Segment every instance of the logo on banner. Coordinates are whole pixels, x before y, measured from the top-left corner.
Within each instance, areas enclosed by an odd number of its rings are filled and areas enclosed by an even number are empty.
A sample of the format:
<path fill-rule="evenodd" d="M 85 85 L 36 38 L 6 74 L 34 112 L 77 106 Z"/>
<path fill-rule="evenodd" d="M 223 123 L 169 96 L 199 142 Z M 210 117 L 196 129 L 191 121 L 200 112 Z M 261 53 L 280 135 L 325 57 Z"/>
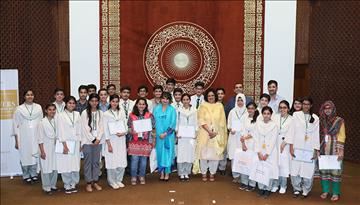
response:
<path fill-rule="evenodd" d="M 13 115 L 18 104 L 17 91 L 18 90 L 0 90 L 0 120 L 3 120 L 12 119 Z"/>
<path fill-rule="evenodd" d="M 145 48 L 143 56 L 144 70 L 148 80 L 152 84 L 165 85 L 165 81 L 169 78 L 174 78 L 177 82 L 177 86 L 182 88 L 186 92 L 192 94 L 194 93 L 194 86 L 196 82 L 201 81 L 205 83 L 205 88 L 209 88 L 216 78 L 219 70 L 220 62 L 220 52 L 214 39 L 205 29 L 198 25 L 190 22 L 174 22 L 165 25 L 156 31 L 149 40 Z"/>

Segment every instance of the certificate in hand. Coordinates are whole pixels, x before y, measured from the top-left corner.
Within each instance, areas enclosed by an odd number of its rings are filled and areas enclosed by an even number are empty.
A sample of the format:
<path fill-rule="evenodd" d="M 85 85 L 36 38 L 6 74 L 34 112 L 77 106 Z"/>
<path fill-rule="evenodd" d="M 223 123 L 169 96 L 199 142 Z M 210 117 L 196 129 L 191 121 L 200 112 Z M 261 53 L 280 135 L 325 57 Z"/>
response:
<path fill-rule="evenodd" d="M 152 130 L 152 126 L 151 119 L 143 119 L 141 120 L 137 120 L 133 121 L 134 131 L 137 133 L 148 132 Z"/>
<path fill-rule="evenodd" d="M 195 138 L 195 127 L 193 126 L 184 126 L 180 125 L 178 129 L 178 136 L 186 138 Z"/>
<path fill-rule="evenodd" d="M 241 131 L 242 127 L 241 125 L 241 121 L 239 120 L 236 120 L 232 121 L 231 125 L 231 129 L 234 131 Z"/>
<path fill-rule="evenodd" d="M 67 154 L 75 154 L 75 148 L 76 142 L 74 141 L 66 141 L 67 146 L 69 150 L 69 153 Z M 59 153 L 62 154 L 63 152 L 63 143 L 58 140 L 56 140 L 55 151 L 55 153 Z"/>
<path fill-rule="evenodd" d="M 314 162 L 313 161 L 312 159 L 313 157 L 314 152 L 313 150 L 297 149 L 295 147 L 294 152 L 295 157 L 294 160 L 299 161 L 310 163 Z"/>
<path fill-rule="evenodd" d="M 338 156 L 336 155 L 322 155 L 318 158 L 319 162 L 319 169 L 322 170 L 337 170 L 341 169 L 341 163 L 342 162 L 338 161 Z"/>
<path fill-rule="evenodd" d="M 236 149 L 234 157 L 234 162 L 232 166 L 232 171 L 235 172 L 247 175 L 250 175 L 250 172 L 253 165 L 254 159 L 254 155 L 255 157 L 257 156 L 253 153 L 255 152 L 249 151 L 249 150 L 245 152 L 240 149 Z"/>
<path fill-rule="evenodd" d="M 119 121 L 108 122 L 108 126 L 110 135 L 114 135 L 118 133 L 124 133 L 128 130 L 125 127 L 124 121 L 121 120 Z"/>

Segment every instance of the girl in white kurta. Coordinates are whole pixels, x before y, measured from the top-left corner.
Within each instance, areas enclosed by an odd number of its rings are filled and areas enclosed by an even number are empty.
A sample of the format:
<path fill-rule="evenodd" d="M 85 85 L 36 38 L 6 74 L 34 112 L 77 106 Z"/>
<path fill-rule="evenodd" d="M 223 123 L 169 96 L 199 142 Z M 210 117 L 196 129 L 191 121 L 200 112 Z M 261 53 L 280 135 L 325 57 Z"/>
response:
<path fill-rule="evenodd" d="M 182 94 L 181 100 L 183 107 L 178 108 L 177 113 L 178 114 L 177 119 L 177 124 L 176 131 L 178 140 L 177 159 L 177 165 L 178 173 L 180 180 L 185 181 L 189 181 L 189 176 L 191 172 L 192 165 L 195 159 L 196 135 L 196 131 L 198 130 L 197 123 L 197 111 L 195 107 L 190 105 L 191 96 L 187 94 Z M 180 127 L 191 127 L 195 132 L 192 138 L 182 136 L 178 134 Z"/>
<path fill-rule="evenodd" d="M 233 168 L 233 161 L 235 153 L 237 149 L 241 149 L 241 144 L 240 139 L 242 132 L 244 128 L 244 120 L 248 115 L 246 108 L 246 99 L 244 94 L 240 93 L 241 94 L 237 94 L 236 99 L 235 97 L 236 103 L 235 107 L 231 110 L 228 116 L 228 120 L 227 124 L 229 132 L 229 136 L 228 140 L 227 149 L 228 157 L 231 161 L 232 166 Z M 235 172 L 231 172 L 234 179 L 233 182 L 238 183 L 240 178 L 240 173 Z"/>
<path fill-rule="evenodd" d="M 278 160 L 277 141 L 278 129 L 275 122 L 271 120 L 271 116 L 273 112 L 270 107 L 267 106 L 262 109 L 262 113 L 263 119 L 261 120 L 258 119 L 255 128 L 254 136 L 255 142 L 255 152 L 257 152 L 259 161 L 254 163 L 254 167 L 266 165 L 269 170 L 268 180 L 270 181 L 268 186 L 258 181 L 259 195 L 265 197 L 265 198 L 269 196 L 273 179 L 278 179 L 279 172 L 278 167 Z M 250 179 L 256 179 L 254 174 L 256 173 L 256 168 L 254 172 L 253 170 L 250 175 Z"/>
<path fill-rule="evenodd" d="M 38 181 L 37 172 L 38 160 L 39 162 L 38 146 L 35 134 L 36 129 L 38 124 L 43 117 L 42 109 L 40 105 L 33 102 L 34 100 L 34 94 L 32 90 L 27 90 L 24 94 L 24 98 L 25 102 L 21 105 L 16 108 L 13 119 L 13 131 L 15 138 L 15 148 L 19 150 L 21 167 L 22 167 L 23 177 L 24 181 L 30 184 Z"/>
<path fill-rule="evenodd" d="M 246 105 L 248 115 L 246 117 L 242 118 L 243 122 L 241 123 L 244 125 L 244 129 L 242 129 L 240 140 L 241 144 L 241 149 L 240 154 L 245 154 L 245 153 L 250 155 L 250 158 L 256 159 L 257 158 L 257 154 L 255 151 L 255 141 L 254 136 L 256 122 L 259 115 L 256 104 L 253 102 L 251 102 Z M 240 170 L 240 175 L 241 183 L 239 188 L 240 190 L 253 191 L 255 190 L 256 182 L 252 180 L 249 179 L 250 169 L 252 166 L 251 162 L 247 167 L 242 167 Z"/>
<path fill-rule="evenodd" d="M 285 194 L 287 186 L 287 179 L 290 173 L 290 146 L 293 142 L 294 132 L 294 128 L 293 124 L 292 117 L 289 113 L 290 108 L 289 104 L 285 99 L 279 103 L 279 108 L 280 114 L 274 115 L 274 121 L 277 125 L 279 130 L 277 142 L 277 145 L 279 157 L 279 179 L 274 181 L 272 189 L 272 192 L 276 192 L 280 186 L 279 194 Z"/>
<path fill-rule="evenodd" d="M 105 143 L 104 155 L 105 159 L 105 166 L 107 170 L 107 179 L 110 186 L 114 189 L 122 188 L 126 186 L 122 183 L 125 169 L 127 165 L 127 156 L 126 139 L 126 135 L 128 131 L 127 120 L 125 113 L 123 109 L 119 107 L 119 103 L 120 99 L 118 95 L 114 95 L 110 96 L 110 109 L 105 112 L 103 117 L 105 138 L 106 142 Z M 109 128 L 109 123 L 114 123 L 119 122 L 123 124 L 124 131 L 116 134 L 111 134 Z"/>
<path fill-rule="evenodd" d="M 39 146 L 40 153 L 40 157 L 42 188 L 46 194 L 51 195 L 53 191 L 57 191 L 56 183 L 58 174 L 56 168 L 55 150 L 56 134 L 57 126 L 55 123 L 56 106 L 53 104 L 48 104 L 45 108 L 46 116 L 42 119 L 38 125 L 36 135 Z"/>
<path fill-rule="evenodd" d="M 308 193 L 311 191 L 312 185 L 315 166 L 315 160 L 311 162 L 298 161 L 295 154 L 293 150 L 299 149 L 314 153 L 314 159 L 319 155 L 320 144 L 319 133 L 319 120 L 318 116 L 312 113 L 311 109 L 313 102 L 311 98 L 303 98 L 303 111 L 293 113 L 293 119 L 295 132 L 294 135 L 293 148 L 291 148 L 291 152 L 293 156 L 291 163 L 291 169 L 290 171 L 292 184 L 294 191 L 294 197 L 298 197 L 302 191 L 302 197 L 307 197 Z"/>
<path fill-rule="evenodd" d="M 95 93 L 91 93 L 88 100 L 88 105 L 86 109 L 81 115 L 81 138 L 82 150 L 84 157 L 84 177 L 87 184 L 86 189 L 87 192 L 93 192 L 92 186 L 98 191 L 102 191 L 102 187 L 98 183 L 100 171 L 100 160 L 102 148 L 104 131 L 103 126 L 103 112 L 99 108 L 99 96 Z"/>
<path fill-rule="evenodd" d="M 81 129 L 80 115 L 79 112 L 75 111 L 76 101 L 73 96 L 68 96 L 65 100 L 66 106 L 64 112 L 59 113 L 56 118 L 56 123 L 58 127 L 57 138 L 58 142 L 56 143 L 61 143 L 63 147 L 63 153 L 56 153 L 56 166 L 59 174 L 61 174 L 64 185 L 65 193 L 67 194 L 76 193 L 77 191 L 76 186 L 79 182 L 80 176 L 79 177 L 80 165 L 80 145 L 81 137 L 80 133 Z M 74 150 L 68 150 L 71 148 L 70 143 L 75 143 Z"/>

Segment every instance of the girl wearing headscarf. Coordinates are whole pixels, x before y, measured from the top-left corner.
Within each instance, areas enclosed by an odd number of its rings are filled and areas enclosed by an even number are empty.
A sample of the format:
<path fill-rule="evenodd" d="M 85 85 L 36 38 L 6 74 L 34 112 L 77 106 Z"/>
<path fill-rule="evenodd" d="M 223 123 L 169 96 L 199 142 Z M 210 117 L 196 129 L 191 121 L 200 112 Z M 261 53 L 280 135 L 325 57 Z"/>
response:
<path fill-rule="evenodd" d="M 344 147 L 346 135 L 345 134 L 345 124 L 343 118 L 339 117 L 336 112 L 336 107 L 332 101 L 327 101 L 320 107 L 320 155 L 338 155 L 338 160 L 342 163 L 344 152 Z M 321 198 L 326 199 L 330 192 L 330 184 L 332 187 L 332 194 L 331 201 L 339 201 L 342 168 L 338 170 L 320 170 L 320 174 L 322 191 Z"/>
<path fill-rule="evenodd" d="M 228 117 L 228 121 L 227 126 L 228 124 L 229 135 L 227 149 L 229 159 L 232 160 L 232 165 L 233 167 L 233 162 L 234 156 L 236 149 L 241 149 L 241 144 L 240 139 L 242 131 L 244 128 L 243 123 L 245 118 L 248 116 L 246 108 L 246 99 L 244 94 L 240 93 L 236 95 L 236 103 L 235 107 L 231 110 Z M 233 180 L 234 184 L 239 182 L 240 173 L 233 172 L 232 175 L 234 179 Z"/>

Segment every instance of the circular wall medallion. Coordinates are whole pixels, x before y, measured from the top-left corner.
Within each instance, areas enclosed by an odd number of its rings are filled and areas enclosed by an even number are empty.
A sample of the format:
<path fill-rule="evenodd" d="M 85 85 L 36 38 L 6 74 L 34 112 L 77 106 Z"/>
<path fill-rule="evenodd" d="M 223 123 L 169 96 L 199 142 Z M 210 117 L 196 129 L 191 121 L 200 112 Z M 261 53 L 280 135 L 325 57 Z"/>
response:
<path fill-rule="evenodd" d="M 171 77 L 177 81 L 177 87 L 181 87 L 186 92 L 190 94 L 194 94 L 194 86 L 197 81 L 201 81 L 205 83 L 205 88 L 209 88 L 216 78 L 219 70 L 220 60 L 219 50 L 215 41 L 213 38 L 205 29 L 198 25 L 190 22 L 184 22 L 174 22 L 164 25 L 154 33 L 148 41 L 143 54 L 143 60 L 144 70 L 147 78 L 152 85 L 158 84 L 164 86 L 167 79 Z"/>

